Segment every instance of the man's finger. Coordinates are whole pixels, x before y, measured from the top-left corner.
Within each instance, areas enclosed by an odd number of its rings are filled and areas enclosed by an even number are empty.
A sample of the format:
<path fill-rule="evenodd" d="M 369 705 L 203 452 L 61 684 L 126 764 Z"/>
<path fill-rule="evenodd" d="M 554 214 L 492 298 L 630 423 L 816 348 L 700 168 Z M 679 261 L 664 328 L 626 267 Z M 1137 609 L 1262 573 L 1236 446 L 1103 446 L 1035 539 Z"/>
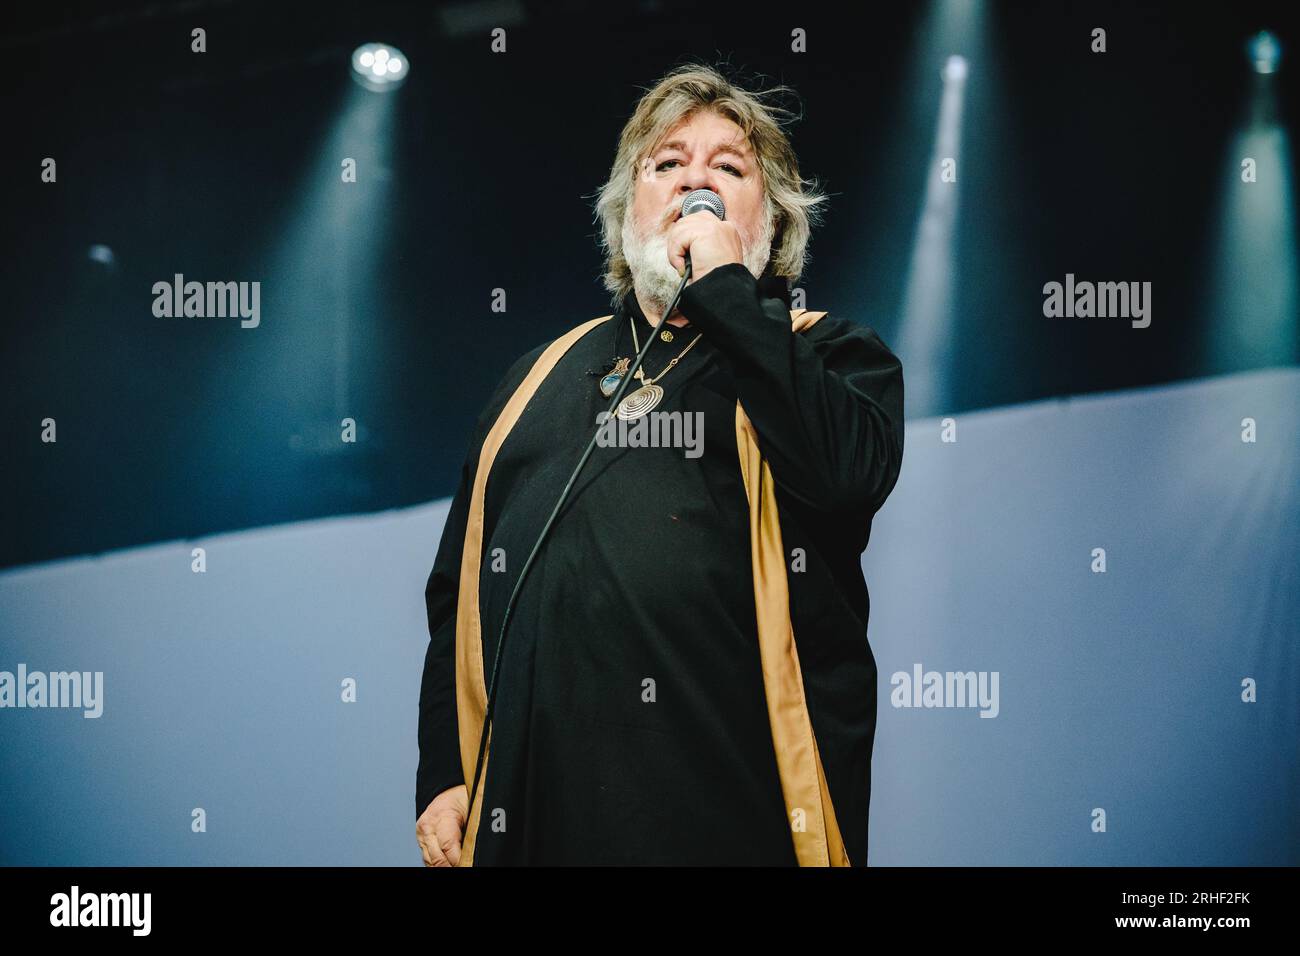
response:
<path fill-rule="evenodd" d="M 445 856 L 439 848 L 438 842 L 433 834 L 427 834 L 424 829 L 417 829 L 417 841 L 421 849 L 423 859 L 425 867 L 446 866 L 452 865 L 446 860 Z"/>
<path fill-rule="evenodd" d="M 455 815 L 448 814 L 438 818 L 435 822 L 436 845 L 440 848 L 439 856 L 444 856 L 450 866 L 458 866 L 460 857 L 462 836 L 461 826 Z"/>
<path fill-rule="evenodd" d="M 685 267 L 685 254 L 694 238 L 695 224 L 689 222 L 688 217 L 679 220 L 670 228 L 666 241 L 666 248 L 669 262 L 680 275 Z"/>

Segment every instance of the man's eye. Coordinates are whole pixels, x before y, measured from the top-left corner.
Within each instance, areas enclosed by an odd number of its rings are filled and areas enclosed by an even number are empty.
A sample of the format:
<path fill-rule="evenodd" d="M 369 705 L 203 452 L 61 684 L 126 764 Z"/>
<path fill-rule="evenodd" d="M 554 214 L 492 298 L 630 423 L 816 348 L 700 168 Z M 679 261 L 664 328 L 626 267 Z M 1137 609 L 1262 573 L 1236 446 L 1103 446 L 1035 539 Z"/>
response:
<path fill-rule="evenodd" d="M 731 164 L 723 163 L 719 168 L 727 169 L 734 175 L 739 178 L 743 178 L 743 173 Z M 680 165 L 679 160 L 671 159 L 660 162 L 656 167 L 656 171 L 663 171 L 669 164 Z"/>

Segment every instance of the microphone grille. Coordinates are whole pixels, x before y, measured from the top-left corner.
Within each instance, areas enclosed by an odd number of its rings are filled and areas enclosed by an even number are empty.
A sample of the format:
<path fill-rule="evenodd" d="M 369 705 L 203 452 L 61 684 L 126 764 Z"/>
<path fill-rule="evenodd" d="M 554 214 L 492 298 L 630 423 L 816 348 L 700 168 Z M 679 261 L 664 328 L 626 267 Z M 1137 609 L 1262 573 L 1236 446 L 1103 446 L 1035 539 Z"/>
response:
<path fill-rule="evenodd" d="M 683 201 L 682 208 L 682 217 L 704 209 L 710 211 L 720 220 L 725 220 L 725 206 L 721 197 L 715 192 L 709 189 L 697 189 L 688 194 Z"/>

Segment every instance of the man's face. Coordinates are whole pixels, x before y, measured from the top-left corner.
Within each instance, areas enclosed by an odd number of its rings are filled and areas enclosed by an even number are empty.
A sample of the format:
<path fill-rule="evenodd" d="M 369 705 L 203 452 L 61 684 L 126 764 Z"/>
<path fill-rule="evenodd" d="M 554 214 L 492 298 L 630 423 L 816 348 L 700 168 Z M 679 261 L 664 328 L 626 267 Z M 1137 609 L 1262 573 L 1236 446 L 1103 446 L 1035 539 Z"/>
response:
<path fill-rule="evenodd" d="M 623 225 L 624 256 L 631 270 L 638 295 L 663 310 L 682 280 L 667 258 L 666 233 L 679 216 L 684 196 L 696 189 L 708 187 L 724 199 L 726 220 L 735 224 L 742 238 L 745 265 L 755 277 L 760 276 L 768 261 L 772 236 L 771 216 L 767 216 L 761 172 L 739 125 L 711 111 L 700 110 L 668 133 L 638 172 L 633 201 Z"/>

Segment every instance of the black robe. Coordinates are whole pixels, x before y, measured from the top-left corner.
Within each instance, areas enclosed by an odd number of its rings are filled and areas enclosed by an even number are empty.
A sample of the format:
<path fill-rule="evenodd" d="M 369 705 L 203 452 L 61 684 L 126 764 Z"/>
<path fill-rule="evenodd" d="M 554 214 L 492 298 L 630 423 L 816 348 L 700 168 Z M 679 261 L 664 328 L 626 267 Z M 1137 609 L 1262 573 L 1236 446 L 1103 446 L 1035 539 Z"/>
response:
<path fill-rule="evenodd" d="M 596 447 L 525 581 L 507 633 L 484 778 L 471 820 L 474 864 L 796 864 L 789 805 L 784 799 L 756 634 L 756 573 L 751 568 L 751 514 L 738 460 L 737 399 L 747 415 L 773 479 L 802 693 L 847 863 L 865 866 L 877 674 L 867 637 L 869 599 L 860 564 L 874 515 L 898 480 L 903 446 L 902 365 L 870 328 L 827 314 L 802 332 L 792 332 L 788 283 L 769 272 L 758 281 L 740 264 L 731 264 L 687 285 L 678 308 L 691 324 L 652 344 L 642 369 L 655 376 L 700 332 L 701 339 L 659 382 L 666 392 L 655 412 L 702 412 L 702 453 L 694 458 L 681 447 Z M 634 357 L 631 321 L 642 344 L 652 328 L 630 293 L 612 318 L 581 334 L 542 379 L 486 469 L 479 510 L 482 533 L 478 582 L 483 674 L 490 683 L 503 610 L 533 544 L 609 403 L 597 386 L 616 356 Z M 470 780 L 479 737 L 457 722 L 458 599 L 471 495 L 486 436 L 548 343 L 521 357 L 505 376 L 478 421 L 425 593 L 430 637 L 420 695 L 416 816 L 444 789 Z"/>

